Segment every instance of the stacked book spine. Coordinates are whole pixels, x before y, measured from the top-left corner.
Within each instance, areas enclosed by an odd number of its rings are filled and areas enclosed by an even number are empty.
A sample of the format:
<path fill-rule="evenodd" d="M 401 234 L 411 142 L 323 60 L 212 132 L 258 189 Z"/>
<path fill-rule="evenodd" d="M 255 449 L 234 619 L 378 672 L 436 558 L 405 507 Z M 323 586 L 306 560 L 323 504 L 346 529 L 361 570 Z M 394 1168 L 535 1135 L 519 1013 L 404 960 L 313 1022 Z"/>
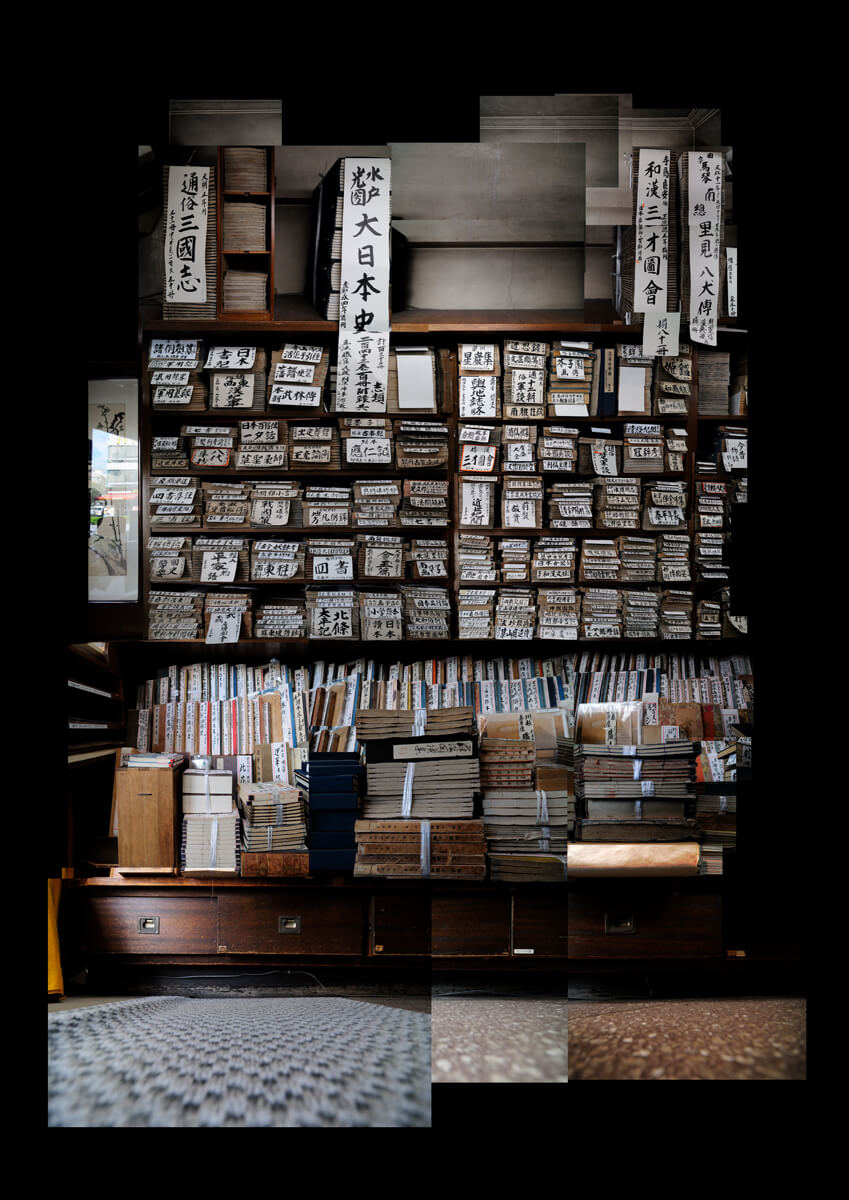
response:
<path fill-rule="evenodd" d="M 355 752 L 325 753 L 311 752 L 308 760 L 295 774 L 295 783 L 305 795 L 309 813 L 308 838 L 310 871 L 333 870 L 349 871 L 353 869 L 356 852 L 354 831 L 360 808 L 363 772 L 359 754 Z"/>

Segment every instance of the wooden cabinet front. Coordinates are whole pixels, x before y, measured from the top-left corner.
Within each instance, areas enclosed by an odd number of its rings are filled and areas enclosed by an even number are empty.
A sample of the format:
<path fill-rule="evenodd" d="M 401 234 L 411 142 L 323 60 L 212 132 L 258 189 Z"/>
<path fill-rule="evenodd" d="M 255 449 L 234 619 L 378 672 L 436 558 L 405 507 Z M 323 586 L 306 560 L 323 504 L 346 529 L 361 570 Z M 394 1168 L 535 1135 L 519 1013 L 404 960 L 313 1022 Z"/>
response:
<path fill-rule="evenodd" d="M 368 895 L 364 892 L 330 888 L 319 890 L 291 888 L 257 891 L 235 887 L 218 895 L 218 954 L 250 953 L 284 955 L 361 955 L 365 953 Z"/>
<path fill-rule="evenodd" d="M 376 956 L 397 955 L 428 956 L 431 952 L 431 912 L 430 895 L 426 890 L 413 890 L 380 892 L 374 895 L 371 902 L 370 953 Z"/>
<path fill-rule="evenodd" d="M 645 958 L 686 959 L 716 957 L 722 955 L 722 898 L 717 894 L 632 884 L 613 887 L 606 884 L 601 887 L 570 892 L 568 907 L 568 953 L 570 959 L 638 959 Z"/>
<path fill-rule="evenodd" d="M 215 954 L 217 946 L 217 898 L 208 896 L 158 895 L 147 893 L 140 895 L 117 895 L 89 894 L 78 897 L 79 936 L 81 949 L 94 953 L 154 955 L 163 954 Z"/>
<path fill-rule="evenodd" d="M 470 956 L 510 955 L 510 896 L 508 892 L 454 893 L 443 894 L 434 892 L 431 899 L 432 954 L 436 957 L 443 955 Z"/>
<path fill-rule="evenodd" d="M 512 951 L 514 956 L 543 957 L 565 957 L 567 953 L 567 908 L 565 888 L 561 887 L 549 890 L 517 891 L 513 897 L 512 932 Z"/>

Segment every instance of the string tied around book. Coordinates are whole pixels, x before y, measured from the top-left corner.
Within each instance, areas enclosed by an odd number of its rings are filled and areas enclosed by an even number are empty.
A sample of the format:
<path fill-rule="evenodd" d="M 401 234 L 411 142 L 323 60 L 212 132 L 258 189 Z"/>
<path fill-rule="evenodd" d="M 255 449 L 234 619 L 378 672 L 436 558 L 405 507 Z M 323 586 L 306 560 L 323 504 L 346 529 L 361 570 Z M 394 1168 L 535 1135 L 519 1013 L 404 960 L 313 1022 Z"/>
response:
<path fill-rule="evenodd" d="M 719 798 L 719 812 L 723 813 L 727 812 L 727 796 L 721 795 Z"/>
<path fill-rule="evenodd" d="M 549 812 L 547 802 L 547 796 L 544 790 L 536 790 L 537 810 L 537 824 L 547 826 L 549 822 Z"/>
<path fill-rule="evenodd" d="M 210 868 L 215 868 L 217 860 L 217 851 L 218 829 L 219 823 L 218 818 L 214 818 L 211 823 L 210 830 Z"/>
<path fill-rule="evenodd" d="M 539 844 L 539 849 L 546 852 L 550 851 L 550 828 L 547 824 L 543 824 L 540 829 Z"/>
<path fill-rule="evenodd" d="M 431 821 L 422 819 L 420 831 L 420 861 L 422 877 L 430 877 L 430 853 Z"/>
<path fill-rule="evenodd" d="M 413 736 L 425 736 L 427 723 L 427 709 L 421 708 L 414 709 L 414 721 L 412 733 Z"/>
<path fill-rule="evenodd" d="M 648 780 L 641 780 L 641 788 L 643 796 L 655 796 L 655 788 L 654 781 Z"/>
<path fill-rule="evenodd" d="M 633 764 L 633 779 L 636 781 L 641 779 L 641 775 L 643 760 L 635 757 Z"/>
<path fill-rule="evenodd" d="M 638 798 L 635 802 L 634 812 L 637 819 L 642 819 L 642 802 Z"/>
<path fill-rule="evenodd" d="M 208 770 L 204 770 L 205 797 L 205 811 L 207 815 L 211 815 L 210 775 Z"/>
<path fill-rule="evenodd" d="M 281 802 L 276 805 L 276 825 L 283 825 L 283 806 Z"/>
<path fill-rule="evenodd" d="M 413 788 L 415 769 L 415 762 L 408 762 L 406 768 L 403 788 L 402 805 L 402 819 L 408 819 L 411 817 L 413 798 Z"/>
<path fill-rule="evenodd" d="M 272 849 L 272 840 L 273 826 L 267 826 L 267 850 L 270 852 Z"/>

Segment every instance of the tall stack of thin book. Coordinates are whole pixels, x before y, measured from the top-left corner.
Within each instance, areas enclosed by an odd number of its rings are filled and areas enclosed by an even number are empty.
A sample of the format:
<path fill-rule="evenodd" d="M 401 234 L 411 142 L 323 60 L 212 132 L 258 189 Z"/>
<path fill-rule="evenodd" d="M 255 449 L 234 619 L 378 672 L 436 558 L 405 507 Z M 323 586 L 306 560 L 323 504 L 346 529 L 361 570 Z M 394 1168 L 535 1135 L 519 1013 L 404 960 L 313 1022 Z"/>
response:
<path fill-rule="evenodd" d="M 365 746 L 367 789 L 362 818 L 355 827 L 358 850 L 354 875 L 444 877 L 481 880 L 487 874 L 482 821 L 474 818 L 474 802 L 480 788 L 480 774 L 474 730 L 474 710 L 470 705 L 431 711 L 419 709 L 403 711 L 362 710 L 357 713 L 358 736 Z"/>
<path fill-rule="evenodd" d="M 309 816 L 309 870 L 353 870 L 356 851 L 354 829 L 359 813 L 364 772 L 358 752 L 311 752 L 307 761 L 295 773 L 295 784 L 305 795 Z"/>
<path fill-rule="evenodd" d="M 558 882 L 566 879 L 565 855 L 569 823 L 574 818 L 572 769 L 555 761 L 558 739 L 567 733 L 561 709 L 513 717 L 508 714 L 488 714 L 481 722 L 483 727 L 480 745 L 484 824 L 491 877 L 496 880 Z"/>

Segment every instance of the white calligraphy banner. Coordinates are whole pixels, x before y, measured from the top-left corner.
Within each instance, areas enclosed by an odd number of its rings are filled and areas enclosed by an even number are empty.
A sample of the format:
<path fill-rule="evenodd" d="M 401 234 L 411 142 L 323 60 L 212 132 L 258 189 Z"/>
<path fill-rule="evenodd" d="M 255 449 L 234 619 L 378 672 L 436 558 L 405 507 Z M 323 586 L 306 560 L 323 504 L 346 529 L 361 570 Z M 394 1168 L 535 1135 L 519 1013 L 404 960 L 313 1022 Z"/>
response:
<path fill-rule="evenodd" d="M 690 272 L 690 335 L 693 340 L 705 345 L 716 346 L 719 297 L 721 222 L 723 163 L 721 154 L 701 151 L 687 153 L 688 182 L 688 221 Z"/>
<path fill-rule="evenodd" d="M 168 174 L 168 193 L 165 220 L 164 256 L 165 260 L 165 302 L 205 303 L 207 299 L 206 264 L 205 258 L 209 192 L 210 168 L 191 166 L 184 167 L 170 166 Z"/>
<path fill-rule="evenodd" d="M 634 312 L 642 313 L 667 310 L 666 300 L 668 280 L 670 166 L 670 150 L 640 149 L 638 175 L 635 185 L 636 193 Z"/>
<path fill-rule="evenodd" d="M 389 299 L 391 195 L 391 162 L 384 158 L 346 158 L 344 162 L 343 191 L 343 216 L 339 328 L 340 334 L 385 333 L 389 332 Z"/>

